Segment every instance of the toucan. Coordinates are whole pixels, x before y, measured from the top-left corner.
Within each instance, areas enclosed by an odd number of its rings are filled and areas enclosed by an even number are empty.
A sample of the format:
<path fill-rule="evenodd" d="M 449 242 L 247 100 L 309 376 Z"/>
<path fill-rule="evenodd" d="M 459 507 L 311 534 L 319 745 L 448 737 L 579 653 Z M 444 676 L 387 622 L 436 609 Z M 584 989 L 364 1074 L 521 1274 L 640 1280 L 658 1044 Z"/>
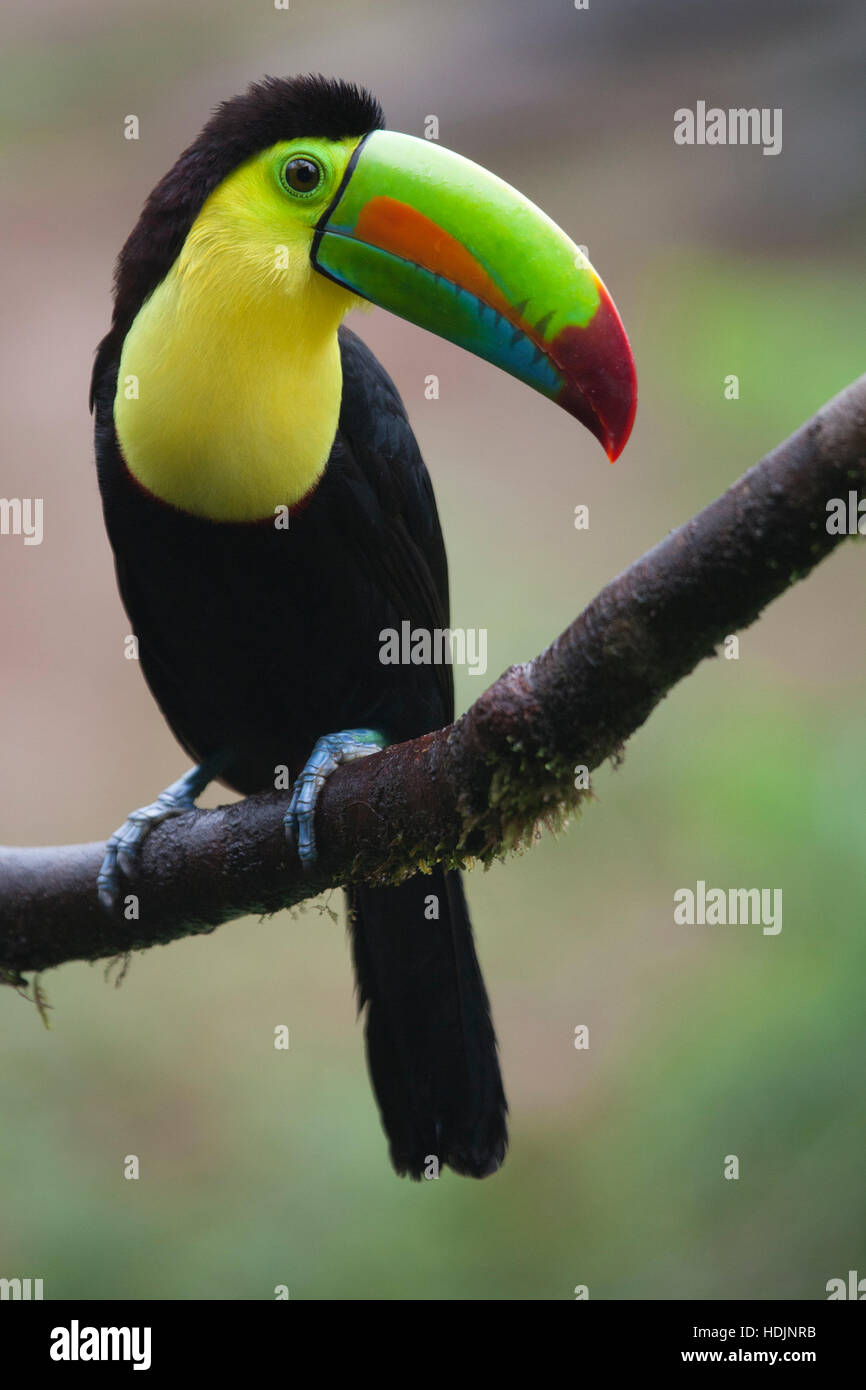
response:
<path fill-rule="evenodd" d="M 97 349 L 91 390 L 99 484 L 120 594 L 136 636 L 143 675 L 175 736 L 196 766 L 152 803 L 132 813 L 109 841 L 95 889 L 107 911 L 117 911 L 124 882 L 134 882 L 137 854 L 152 825 L 188 810 L 211 780 L 245 794 L 274 789 L 289 770 L 285 831 L 305 865 L 316 859 L 315 806 L 323 782 L 339 765 L 448 724 L 455 715 L 451 664 L 382 661 L 383 632 L 449 629 L 446 557 L 432 486 L 397 389 L 368 346 L 342 323 L 348 311 L 367 300 L 475 353 L 561 405 L 597 436 L 612 462 L 627 443 L 636 407 L 635 369 L 629 343 L 612 299 L 584 254 L 538 207 L 493 174 L 433 141 L 387 130 L 378 100 L 354 83 L 307 75 L 264 79 L 221 105 L 149 196 L 116 264 L 112 325 Z M 479 1179 L 496 1171 L 506 1155 L 507 1112 L 492 1021 L 459 872 L 438 867 L 393 886 L 354 885 L 347 890 L 351 940 L 371 1079 L 396 1172 L 418 1179 L 444 1166 Z"/>

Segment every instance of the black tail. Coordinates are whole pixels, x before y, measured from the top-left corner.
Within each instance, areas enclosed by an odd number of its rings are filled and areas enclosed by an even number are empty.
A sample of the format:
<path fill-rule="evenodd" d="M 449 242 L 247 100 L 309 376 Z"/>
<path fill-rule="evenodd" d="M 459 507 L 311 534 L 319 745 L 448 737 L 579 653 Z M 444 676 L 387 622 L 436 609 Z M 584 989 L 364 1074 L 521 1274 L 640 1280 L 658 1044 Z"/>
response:
<path fill-rule="evenodd" d="M 366 1038 L 369 1069 L 396 1172 L 418 1179 L 431 1170 L 430 1157 L 462 1174 L 484 1178 L 503 1162 L 507 1141 L 505 1100 L 488 1000 L 473 944 L 471 926 L 460 874 L 437 867 L 431 875 L 419 875 L 394 888 L 355 887 L 349 891 L 350 915 L 360 1008 L 366 1007 Z"/>

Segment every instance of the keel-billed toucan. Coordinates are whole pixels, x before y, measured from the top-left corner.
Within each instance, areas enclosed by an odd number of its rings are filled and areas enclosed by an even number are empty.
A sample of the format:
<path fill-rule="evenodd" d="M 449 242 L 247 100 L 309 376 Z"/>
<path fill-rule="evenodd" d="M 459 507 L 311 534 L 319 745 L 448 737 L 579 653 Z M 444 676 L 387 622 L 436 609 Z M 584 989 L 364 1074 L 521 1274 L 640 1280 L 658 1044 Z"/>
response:
<path fill-rule="evenodd" d="M 618 314 L 598 275 L 570 239 L 525 197 L 480 167 L 432 142 L 384 130 L 380 106 L 368 93 L 338 80 L 266 79 L 222 106 L 151 194 L 118 260 L 112 326 L 98 349 L 92 383 L 99 481 L 118 580 L 150 689 L 196 768 L 111 837 L 97 888 L 110 911 L 149 826 L 190 807 L 213 778 L 244 794 L 275 788 L 279 768 L 297 778 L 285 825 L 303 860 L 314 858 L 313 813 L 321 781 L 340 763 L 442 726 L 454 717 L 451 666 L 382 663 L 382 631 L 449 628 L 446 559 L 431 484 L 396 388 L 374 356 L 341 322 L 358 300 L 371 301 L 484 357 L 562 405 L 595 434 L 613 460 L 628 439 L 637 402 L 633 361 Z M 435 1162 L 480 1178 L 500 1166 L 506 1146 L 506 1109 L 489 1010 L 459 873 L 438 868 L 393 887 L 356 886 L 349 891 L 352 940 L 372 1079 L 396 1170 L 417 1178 Z"/>

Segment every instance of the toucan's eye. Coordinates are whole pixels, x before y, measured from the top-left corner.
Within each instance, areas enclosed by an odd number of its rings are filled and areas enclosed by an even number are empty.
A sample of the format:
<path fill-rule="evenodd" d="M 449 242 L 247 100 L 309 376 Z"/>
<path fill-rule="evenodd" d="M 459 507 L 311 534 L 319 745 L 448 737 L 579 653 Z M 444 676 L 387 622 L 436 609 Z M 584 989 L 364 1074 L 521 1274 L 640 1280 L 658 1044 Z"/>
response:
<path fill-rule="evenodd" d="M 323 179 L 323 173 L 319 164 L 310 158 L 305 156 L 292 158 L 285 166 L 283 170 L 283 180 L 287 188 L 295 194 L 311 194 L 317 190 Z"/>

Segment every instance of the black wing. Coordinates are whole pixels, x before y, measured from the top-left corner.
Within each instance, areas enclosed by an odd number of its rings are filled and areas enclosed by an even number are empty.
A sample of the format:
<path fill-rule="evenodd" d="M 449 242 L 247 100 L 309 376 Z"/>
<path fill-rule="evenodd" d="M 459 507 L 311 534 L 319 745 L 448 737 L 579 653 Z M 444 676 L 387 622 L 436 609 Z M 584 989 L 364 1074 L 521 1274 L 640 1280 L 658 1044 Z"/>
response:
<path fill-rule="evenodd" d="M 338 466 L 340 486 L 329 499 L 334 523 L 357 563 L 413 628 L 444 629 L 450 624 L 447 561 L 432 484 L 397 389 L 370 349 L 350 329 L 339 329 L 343 371 L 343 390 L 339 429 L 342 448 Z M 444 722 L 451 722 L 454 710 L 453 679 L 450 664 L 434 667 L 441 694 Z"/>

